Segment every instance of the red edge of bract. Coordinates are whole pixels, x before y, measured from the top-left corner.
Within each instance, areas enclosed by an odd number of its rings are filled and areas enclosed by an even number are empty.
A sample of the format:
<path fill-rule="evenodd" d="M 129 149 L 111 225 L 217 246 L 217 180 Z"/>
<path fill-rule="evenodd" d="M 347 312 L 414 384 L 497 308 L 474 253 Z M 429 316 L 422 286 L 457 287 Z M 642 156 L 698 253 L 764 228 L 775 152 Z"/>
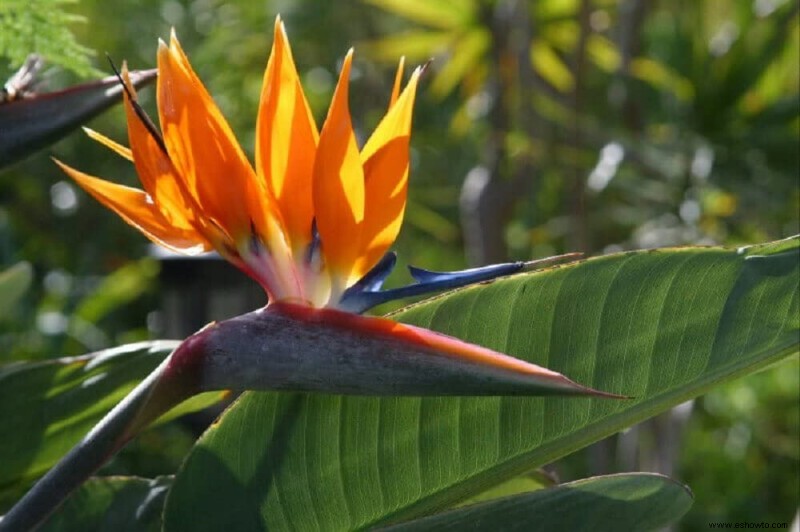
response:
<path fill-rule="evenodd" d="M 212 323 L 183 340 L 170 356 L 170 360 L 162 375 L 162 379 L 174 380 L 184 383 L 192 388 L 197 388 L 201 380 L 201 375 L 206 355 L 206 337 L 211 330 L 216 327 L 216 323 Z"/>
<path fill-rule="evenodd" d="M 432 349 L 444 355 L 449 355 L 469 362 L 482 364 L 521 374 L 527 374 L 559 384 L 567 391 L 570 387 L 576 392 L 600 397 L 622 399 L 631 399 L 631 397 L 597 390 L 577 383 L 561 374 L 511 356 L 440 333 L 426 329 L 404 324 L 380 317 L 369 317 L 329 308 L 322 309 L 278 301 L 268 306 L 264 311 L 279 313 L 301 321 L 324 324 L 349 330 L 397 339 Z"/>

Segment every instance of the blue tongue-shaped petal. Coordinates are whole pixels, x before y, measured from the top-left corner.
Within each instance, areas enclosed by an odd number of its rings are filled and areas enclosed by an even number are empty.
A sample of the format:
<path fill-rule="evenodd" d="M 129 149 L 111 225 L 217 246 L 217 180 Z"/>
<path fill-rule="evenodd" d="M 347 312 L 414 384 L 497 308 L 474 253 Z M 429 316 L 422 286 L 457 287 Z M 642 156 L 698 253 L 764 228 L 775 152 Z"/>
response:
<path fill-rule="evenodd" d="M 520 261 L 518 262 L 506 263 L 452 272 L 439 272 L 427 270 L 409 265 L 408 268 L 411 275 L 419 284 L 429 286 L 436 286 L 440 288 L 449 288 L 458 286 L 462 286 L 466 281 L 468 283 L 477 282 L 515 273 L 523 269 L 526 263 Z"/>
<path fill-rule="evenodd" d="M 388 301 L 417 296 L 437 291 L 451 289 L 508 275 L 527 269 L 533 269 L 539 266 L 576 258 L 581 255 L 573 253 L 529 262 L 521 261 L 487 266 L 452 272 L 437 272 L 409 266 L 410 273 L 416 282 L 407 286 L 381 291 L 382 284 L 393 268 L 396 262 L 396 255 L 390 252 L 358 282 L 345 291 L 337 306 L 341 310 L 357 313 L 362 313 L 371 308 Z"/>
<path fill-rule="evenodd" d="M 355 293 L 362 292 L 379 292 L 384 282 L 395 266 L 397 258 L 396 253 L 392 252 L 388 252 L 384 256 L 374 267 L 357 282 L 346 291 L 343 297 L 347 297 L 347 294 L 351 292 Z"/>

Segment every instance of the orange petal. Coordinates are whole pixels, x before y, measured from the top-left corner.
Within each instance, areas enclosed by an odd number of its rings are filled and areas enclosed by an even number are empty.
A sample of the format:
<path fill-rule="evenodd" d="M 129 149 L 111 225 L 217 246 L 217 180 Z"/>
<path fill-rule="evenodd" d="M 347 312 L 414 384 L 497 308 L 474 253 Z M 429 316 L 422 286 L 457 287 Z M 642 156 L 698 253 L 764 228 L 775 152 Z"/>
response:
<path fill-rule="evenodd" d="M 133 161 L 132 153 L 130 149 L 118 143 L 96 131 L 86 127 L 83 127 L 84 132 L 92 139 L 102 144 L 124 158 L 130 161 Z"/>
<path fill-rule="evenodd" d="M 279 18 L 275 19 L 274 42 L 263 80 L 256 134 L 256 169 L 275 199 L 282 216 L 293 250 L 301 250 L 310 242 L 313 213 L 311 192 L 314 160 L 319 135 L 299 79 L 283 24 Z"/>
<path fill-rule="evenodd" d="M 329 112 L 321 133 L 314 166 L 313 201 L 317 224 L 322 243 L 322 249 L 327 262 L 337 276 L 346 280 L 359 253 L 360 227 L 364 217 L 364 175 L 351 122 L 348 103 L 348 89 L 352 55 L 351 49 L 345 58 Z"/>
<path fill-rule="evenodd" d="M 417 68 L 412 74 L 407 85 L 402 94 L 390 108 L 362 149 L 361 154 L 361 161 L 365 163 L 382 147 L 398 137 L 410 135 L 414 102 L 421 69 Z"/>
<path fill-rule="evenodd" d="M 128 134 L 136 170 L 145 190 L 151 197 L 163 216 L 174 226 L 180 229 L 202 229 L 203 223 L 199 217 L 197 210 L 167 155 L 136 113 L 127 93 L 124 94 L 124 101 L 128 127 Z M 128 78 L 127 68 L 123 65 L 122 76 L 134 100 L 136 96 L 135 89 Z"/>
<path fill-rule="evenodd" d="M 395 78 L 389 106 L 389 110 L 393 107 L 398 98 L 400 91 L 401 84 L 403 75 L 405 63 L 405 58 L 404 56 L 400 59 L 399 63 Z"/>
<path fill-rule="evenodd" d="M 395 138 L 376 152 L 363 167 L 366 175 L 365 192 L 365 215 L 361 235 L 359 256 L 355 264 L 352 275 L 356 278 L 362 277 L 377 263 L 396 239 L 402 225 L 407 196 L 408 171 L 409 136 Z"/>
<path fill-rule="evenodd" d="M 146 193 L 140 190 L 112 183 L 83 173 L 55 160 L 62 170 L 78 183 L 83 188 L 105 206 L 112 210 L 154 242 L 178 252 L 193 254 L 209 250 L 211 246 L 202 235 L 190 229 L 180 229 L 173 226 L 160 212 Z"/>
<path fill-rule="evenodd" d="M 265 223 L 264 216 L 275 214 L 262 187 L 259 187 L 252 169 L 222 114 L 191 67 L 173 33 L 169 48 L 161 41 L 158 52 L 159 77 L 157 85 L 158 107 L 165 144 L 178 175 L 185 180 L 186 187 L 202 210 L 205 217 L 210 219 L 236 240 L 248 237 L 253 224 L 268 237 L 267 231 L 271 224 Z"/>
<path fill-rule="evenodd" d="M 413 74 L 402 94 L 381 122 L 363 150 L 361 156 L 364 161 L 365 183 L 365 216 L 362 228 L 359 258 L 353 275 L 359 277 L 366 273 L 383 255 L 395 240 L 401 228 L 406 203 L 409 168 L 409 146 L 413 107 L 420 72 L 418 68 Z"/>

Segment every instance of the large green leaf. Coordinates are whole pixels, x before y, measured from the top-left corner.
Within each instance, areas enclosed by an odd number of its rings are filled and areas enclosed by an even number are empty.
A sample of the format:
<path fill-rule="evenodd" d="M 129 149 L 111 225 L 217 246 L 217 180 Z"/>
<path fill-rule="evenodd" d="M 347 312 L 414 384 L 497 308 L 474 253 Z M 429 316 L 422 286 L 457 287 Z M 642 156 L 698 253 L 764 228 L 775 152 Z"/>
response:
<path fill-rule="evenodd" d="M 166 501 L 166 530 L 355 529 L 414 518 L 448 506 L 530 468 L 551 461 L 710 389 L 714 384 L 754 370 L 797 351 L 800 338 L 800 298 L 798 294 L 798 238 L 739 250 L 696 248 L 642 251 L 602 257 L 468 288 L 424 302 L 394 315 L 399 320 L 429 327 L 543 365 L 593 387 L 636 397 L 630 400 L 575 398 L 374 398 L 278 393 L 246 393 L 201 439 L 183 466 Z"/>
<path fill-rule="evenodd" d="M 161 530 L 161 516 L 164 499 L 171 482 L 171 477 L 148 479 L 130 477 L 103 477 L 91 479 L 78 489 L 63 506 L 56 511 L 41 528 L 42 532 L 79 531 L 106 532 L 156 532 Z"/>
<path fill-rule="evenodd" d="M 47 470 L 91 429 L 94 424 L 170 353 L 177 343 L 161 341 L 134 344 L 79 357 L 65 358 L 33 363 L 16 363 L 0 367 L 0 445 L 0 508 L 5 507 L 20 495 L 20 489 Z"/>
<path fill-rule="evenodd" d="M 659 529 L 680 519 L 692 505 L 693 497 L 688 488 L 662 475 L 634 473 L 596 477 L 568 483 L 552 488 L 473 505 L 389 527 L 386 531 L 397 532 L 452 531 L 493 532 L 499 530 L 506 532 L 536 530 L 542 532 L 564 530 L 594 532 L 629 530 L 646 531 Z"/>
<path fill-rule="evenodd" d="M 528 473 L 511 478 L 484 491 L 459 502 L 457 506 L 464 506 L 479 503 L 510 496 L 528 493 L 548 487 L 553 487 L 557 485 L 557 479 L 540 469 L 528 472 Z"/>

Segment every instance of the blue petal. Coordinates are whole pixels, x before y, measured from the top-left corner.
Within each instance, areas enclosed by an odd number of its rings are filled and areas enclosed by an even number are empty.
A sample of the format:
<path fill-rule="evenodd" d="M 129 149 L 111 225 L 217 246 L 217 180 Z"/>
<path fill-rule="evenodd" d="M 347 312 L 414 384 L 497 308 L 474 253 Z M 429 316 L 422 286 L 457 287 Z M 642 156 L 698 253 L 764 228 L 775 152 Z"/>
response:
<path fill-rule="evenodd" d="M 396 253 L 392 252 L 388 252 L 384 256 L 374 267 L 357 282 L 343 293 L 342 299 L 347 298 L 349 293 L 370 292 L 376 292 L 380 290 L 385 280 L 394 268 L 397 258 Z"/>
<path fill-rule="evenodd" d="M 525 262 L 515 262 L 494 265 L 451 272 L 438 272 L 427 270 L 413 266 L 408 266 L 411 275 L 419 284 L 425 284 L 442 283 L 446 288 L 449 283 L 453 286 L 462 286 L 466 283 L 461 279 L 467 279 L 466 284 L 477 282 L 511 274 L 519 271 L 525 266 Z"/>
<path fill-rule="evenodd" d="M 306 250 L 306 253 L 304 259 L 306 264 L 312 264 L 317 261 L 321 247 L 321 239 L 317 227 L 316 218 L 312 218 L 311 233 L 312 238 Z"/>
<path fill-rule="evenodd" d="M 394 300 L 426 294 L 432 292 L 460 287 L 479 282 L 485 281 L 519 272 L 526 266 L 526 262 L 507 263 L 453 272 L 435 272 L 409 266 L 410 273 L 416 282 L 407 286 L 386 290 L 379 290 L 383 282 L 394 266 L 396 259 L 395 253 L 389 253 L 369 272 L 358 282 L 345 291 L 337 307 L 350 312 L 361 313 L 377 305 Z"/>

